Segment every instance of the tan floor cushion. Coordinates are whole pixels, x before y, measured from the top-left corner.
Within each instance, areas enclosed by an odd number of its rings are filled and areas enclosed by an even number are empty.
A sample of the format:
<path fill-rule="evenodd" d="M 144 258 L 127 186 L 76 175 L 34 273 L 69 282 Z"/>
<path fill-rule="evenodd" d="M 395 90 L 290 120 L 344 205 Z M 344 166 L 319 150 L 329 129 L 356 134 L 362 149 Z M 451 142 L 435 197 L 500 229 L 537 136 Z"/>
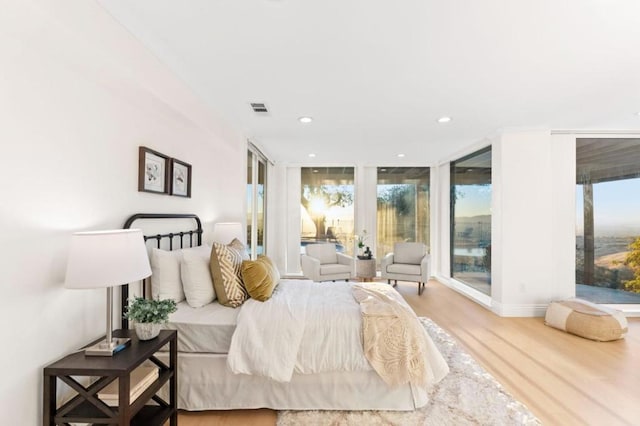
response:
<path fill-rule="evenodd" d="M 581 299 L 574 298 L 561 301 L 551 302 L 547 309 L 545 319 L 545 324 L 558 329 L 589 339 L 599 341 L 610 341 L 624 338 L 628 330 L 628 326 L 626 318 L 623 313 L 617 310 L 601 306 Z"/>

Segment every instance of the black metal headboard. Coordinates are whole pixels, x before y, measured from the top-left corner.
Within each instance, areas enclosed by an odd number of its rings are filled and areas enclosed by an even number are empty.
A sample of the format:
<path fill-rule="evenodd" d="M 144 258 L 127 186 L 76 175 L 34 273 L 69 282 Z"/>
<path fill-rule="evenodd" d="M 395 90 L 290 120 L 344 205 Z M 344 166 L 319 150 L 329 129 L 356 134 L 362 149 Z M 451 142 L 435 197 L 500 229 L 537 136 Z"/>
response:
<path fill-rule="evenodd" d="M 169 250 L 174 250 L 174 241 L 179 242 L 179 248 L 185 248 L 185 238 L 189 248 L 202 245 L 202 235 L 203 231 L 201 222 L 198 216 L 194 214 L 151 213 L 140 213 L 130 216 L 125 222 L 123 229 L 129 229 L 136 220 L 177 219 L 193 219 L 196 225 L 195 229 L 185 231 L 162 233 L 164 234 L 144 235 L 144 241 L 155 240 L 157 248 L 161 248 L 162 239 L 168 241 Z M 122 329 L 128 329 L 128 320 L 123 316 L 127 306 L 129 294 L 129 285 L 125 284 L 121 286 L 121 307 Z M 142 286 L 142 291 L 143 297 L 146 297 L 146 279 Z"/>

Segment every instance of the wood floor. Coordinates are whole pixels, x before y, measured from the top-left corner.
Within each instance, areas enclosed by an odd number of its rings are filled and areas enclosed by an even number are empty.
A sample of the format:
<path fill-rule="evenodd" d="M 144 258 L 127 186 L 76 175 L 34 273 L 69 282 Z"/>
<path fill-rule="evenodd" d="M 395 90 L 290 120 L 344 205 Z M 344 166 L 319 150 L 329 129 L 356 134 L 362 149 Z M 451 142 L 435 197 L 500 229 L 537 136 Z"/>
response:
<path fill-rule="evenodd" d="M 432 280 L 421 297 L 417 295 L 417 283 L 399 283 L 397 288 L 419 316 L 428 316 L 446 330 L 517 399 L 524 403 L 545 425 L 640 425 L 640 318 L 629 318 L 629 333 L 624 340 L 602 343 L 583 339 L 545 326 L 542 318 L 501 318 L 452 290 Z M 214 411 L 193 413 L 181 412 L 178 419 L 181 426 L 242 425 L 275 425 L 276 415 L 271 409 L 254 410 Z"/>

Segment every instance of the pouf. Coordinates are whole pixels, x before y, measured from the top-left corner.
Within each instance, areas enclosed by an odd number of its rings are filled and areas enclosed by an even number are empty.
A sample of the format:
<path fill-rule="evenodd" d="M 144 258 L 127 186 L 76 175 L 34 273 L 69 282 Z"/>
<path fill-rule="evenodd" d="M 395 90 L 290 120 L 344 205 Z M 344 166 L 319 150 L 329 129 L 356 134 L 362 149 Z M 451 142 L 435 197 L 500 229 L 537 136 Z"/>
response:
<path fill-rule="evenodd" d="M 545 319 L 545 324 L 552 327 L 589 339 L 599 341 L 610 341 L 624 338 L 628 330 L 628 326 L 626 318 L 623 313 L 617 310 L 605 307 L 581 299 L 573 298 L 567 300 L 551 302 L 547 309 Z"/>

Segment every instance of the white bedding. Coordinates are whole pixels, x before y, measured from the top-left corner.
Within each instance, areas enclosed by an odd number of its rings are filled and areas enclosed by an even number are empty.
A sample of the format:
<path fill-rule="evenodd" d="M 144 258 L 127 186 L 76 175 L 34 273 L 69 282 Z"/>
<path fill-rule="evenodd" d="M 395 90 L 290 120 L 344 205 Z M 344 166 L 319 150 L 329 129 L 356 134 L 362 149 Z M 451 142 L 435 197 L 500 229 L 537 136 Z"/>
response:
<path fill-rule="evenodd" d="M 426 390 L 408 384 L 391 389 L 375 371 L 347 373 L 343 372 L 323 373 L 306 375 L 294 374 L 290 382 L 277 382 L 263 377 L 232 374 L 227 367 L 227 356 L 222 354 L 207 354 L 186 353 L 178 355 L 178 391 L 177 404 L 179 409 L 195 411 L 208 410 L 248 409 L 262 408 L 301 410 L 413 410 L 428 403 L 428 394 Z M 158 353 L 158 358 L 168 363 L 168 353 Z M 168 383 L 161 392 L 161 397 L 168 398 Z"/>
<path fill-rule="evenodd" d="M 190 308 L 186 302 L 180 303 L 178 311 L 171 315 L 168 327 L 178 329 L 178 369 L 178 405 L 180 409 L 195 410 L 269 407 L 273 409 L 412 410 L 426 404 L 428 399 L 426 389 L 409 384 L 390 388 L 371 367 L 365 357 L 362 347 L 362 319 L 359 306 L 351 292 L 352 284 L 343 282 L 315 284 L 307 280 L 282 280 L 270 303 L 249 300 L 240 308 L 235 309 L 222 306 L 215 302 L 200 308 Z M 286 374 L 291 381 L 275 381 L 266 376 L 233 373 L 229 368 L 230 362 L 226 353 L 236 328 L 248 329 L 238 334 L 238 338 L 256 342 L 247 362 L 258 362 L 266 356 L 262 349 L 271 339 L 293 325 L 289 333 L 295 334 L 299 323 L 284 320 L 293 312 L 298 312 L 304 300 L 312 302 L 304 312 L 306 323 L 299 338 L 299 349 L 293 358 L 288 356 Z M 272 320 L 264 327 L 264 320 L 257 320 L 261 325 L 257 328 L 251 314 L 262 309 L 275 310 L 277 320 Z M 272 353 L 287 354 L 292 345 L 288 342 L 281 347 L 274 345 Z M 157 356 L 164 359 L 169 355 L 162 353 Z M 260 330 L 268 330 L 260 337 Z M 291 369 L 291 358 L 295 363 Z"/>
<path fill-rule="evenodd" d="M 177 311 L 170 315 L 169 321 L 164 328 L 178 330 L 178 351 L 194 353 L 228 353 L 233 333 L 236 327 L 236 319 L 240 310 L 221 305 L 215 301 L 199 308 L 191 308 L 187 302 L 179 302 Z"/>
<path fill-rule="evenodd" d="M 353 297 L 350 282 L 315 283 L 307 280 L 282 280 L 271 299 L 265 302 L 246 301 L 238 317 L 236 330 L 233 336 L 227 362 L 232 372 L 266 377 L 281 382 L 289 382 L 294 373 L 307 374 L 342 371 L 370 371 L 371 367 L 364 355 L 362 345 L 362 322 L 359 305 Z"/>

